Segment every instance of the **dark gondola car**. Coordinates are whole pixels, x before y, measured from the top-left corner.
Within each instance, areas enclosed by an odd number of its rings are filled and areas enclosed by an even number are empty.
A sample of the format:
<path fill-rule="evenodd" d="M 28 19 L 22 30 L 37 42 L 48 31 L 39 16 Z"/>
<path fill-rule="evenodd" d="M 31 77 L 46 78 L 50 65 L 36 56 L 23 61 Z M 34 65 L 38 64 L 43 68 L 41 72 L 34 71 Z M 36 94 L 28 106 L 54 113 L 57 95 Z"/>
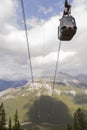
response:
<path fill-rule="evenodd" d="M 60 20 L 60 26 L 58 28 L 58 36 L 59 40 L 64 41 L 68 41 L 72 39 L 75 34 L 77 30 L 76 21 L 75 23 L 75 18 L 70 15 L 71 16 L 68 15 L 63 16 Z"/>

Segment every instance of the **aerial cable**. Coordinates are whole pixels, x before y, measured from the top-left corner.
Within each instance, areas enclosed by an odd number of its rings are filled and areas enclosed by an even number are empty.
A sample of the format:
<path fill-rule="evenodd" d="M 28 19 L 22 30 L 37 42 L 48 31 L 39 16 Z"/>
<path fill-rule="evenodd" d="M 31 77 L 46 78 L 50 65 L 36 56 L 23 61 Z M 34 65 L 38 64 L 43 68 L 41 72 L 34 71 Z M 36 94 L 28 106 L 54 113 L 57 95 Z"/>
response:
<path fill-rule="evenodd" d="M 58 70 L 59 64 L 59 59 L 61 47 L 61 40 L 59 43 L 58 50 L 57 54 L 58 52 L 57 57 L 57 58 L 55 70 L 54 78 L 53 83 L 53 87 L 52 88 L 54 93 L 55 82 L 56 84 L 56 78 Z M 53 96 L 53 93 L 52 94 Z"/>
<path fill-rule="evenodd" d="M 56 79 L 58 69 L 59 65 L 59 59 L 61 47 L 61 40 L 59 43 L 57 55 L 57 59 L 56 64 L 54 77 L 52 89 L 52 98 L 53 96 L 54 90 Z M 52 99 L 49 104 L 48 117 L 48 123 L 50 123 L 50 117 L 52 109 Z"/>
<path fill-rule="evenodd" d="M 27 46 L 28 56 L 30 68 L 31 76 L 32 82 L 34 87 L 34 85 L 33 73 L 32 69 L 31 56 L 30 49 L 28 36 L 28 32 L 26 22 L 26 18 L 25 13 L 24 4 L 23 0 L 21 0 L 21 4 L 23 17 L 24 25 L 26 38 Z"/>
<path fill-rule="evenodd" d="M 44 12 L 42 15 L 43 20 L 42 23 L 42 78 L 44 82 L 45 75 L 44 77 L 45 71 L 45 20 L 46 16 Z M 43 0 L 42 3 L 45 8 L 45 1 Z M 42 85 L 43 87 L 43 82 Z"/>

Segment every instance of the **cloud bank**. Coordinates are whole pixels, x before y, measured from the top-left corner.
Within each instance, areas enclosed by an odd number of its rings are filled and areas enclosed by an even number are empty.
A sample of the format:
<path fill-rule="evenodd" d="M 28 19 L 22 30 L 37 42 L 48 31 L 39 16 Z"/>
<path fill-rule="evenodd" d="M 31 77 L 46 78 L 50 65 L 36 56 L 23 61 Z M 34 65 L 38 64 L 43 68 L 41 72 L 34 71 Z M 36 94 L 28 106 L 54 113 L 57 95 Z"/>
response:
<path fill-rule="evenodd" d="M 18 23 L 17 24 L 18 13 L 17 15 L 18 4 L 16 0 L 1 0 L 0 7 L 0 78 L 9 79 L 28 79 L 30 76 L 30 71 L 28 58 L 27 47 L 24 29 L 21 29 Z M 58 38 L 57 37 L 57 28 L 59 24 L 59 20 L 62 16 L 62 12 L 61 12 L 56 15 L 51 16 L 48 20 L 44 19 L 40 19 L 40 20 L 33 16 L 30 18 L 27 17 L 27 22 L 29 38 L 29 42 L 32 60 L 32 64 L 34 77 L 38 77 L 43 75 L 43 73 L 50 73 L 54 74 L 55 66 L 57 57 L 57 53 L 59 42 Z M 61 51 L 60 55 L 59 70 L 57 71 L 62 71 L 68 73 L 74 74 L 83 73 L 87 74 L 87 69 L 86 71 L 87 63 L 86 59 L 87 45 L 86 43 L 87 39 L 87 24 L 85 23 L 87 14 L 87 1 L 85 0 L 81 0 L 79 3 L 79 0 L 75 1 L 75 0 L 72 3 L 72 14 L 76 19 L 76 21 L 78 29 L 76 34 L 72 40 L 67 42 L 62 42 Z M 51 5 L 48 9 L 48 10 L 44 7 L 38 6 L 41 7 L 37 10 L 44 13 L 45 14 L 50 13 L 54 10 Z"/>

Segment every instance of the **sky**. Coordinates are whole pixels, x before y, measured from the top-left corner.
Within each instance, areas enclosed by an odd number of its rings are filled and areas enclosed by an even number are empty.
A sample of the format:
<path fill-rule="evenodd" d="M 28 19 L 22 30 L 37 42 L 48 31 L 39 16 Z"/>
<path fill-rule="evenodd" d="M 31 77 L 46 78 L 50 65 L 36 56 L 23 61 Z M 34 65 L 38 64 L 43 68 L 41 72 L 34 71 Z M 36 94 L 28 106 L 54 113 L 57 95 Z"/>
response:
<path fill-rule="evenodd" d="M 33 76 L 36 77 L 44 76 L 48 74 L 54 75 L 56 61 L 57 59 L 57 52 L 59 44 L 59 40 L 57 34 L 59 32 L 57 32 L 59 24 L 59 20 L 62 16 L 64 8 L 64 0 L 24 0 L 24 4 L 25 10 L 26 20 L 28 31 L 29 44 L 30 48 L 32 66 L 33 72 Z M 20 0 L 0 0 L 0 79 L 13 80 L 26 79 L 30 79 L 31 76 L 30 71 L 28 56 L 26 40 L 24 29 L 23 17 L 22 16 L 21 4 Z M 70 4 L 72 5 L 72 9 L 71 14 L 75 17 L 77 26 L 77 32 L 76 34 L 71 41 L 62 42 L 61 50 L 60 53 L 59 66 L 58 71 L 75 75 L 82 73 L 87 75 L 87 42 L 87 26 L 86 22 L 87 18 L 87 0 L 69 0 Z"/>

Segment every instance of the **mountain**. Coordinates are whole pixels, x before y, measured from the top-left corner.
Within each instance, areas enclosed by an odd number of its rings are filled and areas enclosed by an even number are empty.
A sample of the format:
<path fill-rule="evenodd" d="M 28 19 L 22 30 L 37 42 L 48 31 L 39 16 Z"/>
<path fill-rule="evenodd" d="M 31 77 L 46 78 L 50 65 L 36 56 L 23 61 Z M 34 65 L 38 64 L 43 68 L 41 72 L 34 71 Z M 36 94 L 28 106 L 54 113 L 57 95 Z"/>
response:
<path fill-rule="evenodd" d="M 64 86 L 69 86 L 72 85 L 70 86 L 74 85 L 72 86 L 82 87 L 86 87 L 87 85 L 85 83 L 87 82 L 82 82 L 82 80 L 81 79 L 66 73 L 60 72 L 58 73 L 57 74 L 56 79 L 56 83 L 59 84 L 66 85 Z M 47 75 L 45 78 L 45 80 L 48 80 L 53 81 L 53 78 L 55 78 L 51 75 Z"/>
<path fill-rule="evenodd" d="M 56 81 L 55 80 L 56 84 L 62 85 L 65 86 L 71 86 L 69 85 L 73 86 L 82 87 L 87 87 L 87 75 L 82 74 L 76 75 L 78 76 L 73 76 L 69 74 L 61 72 L 59 72 L 58 74 L 57 72 Z M 13 81 L 15 80 L 11 81 L 13 80 L 6 80 L 0 79 L 0 91 L 7 90 L 5 89 L 12 88 L 21 87 L 27 84 L 29 82 L 26 80 L 19 80 Z M 45 76 L 44 77 L 45 82 L 46 81 L 53 82 L 54 78 L 52 74 L 49 75 L 49 74 Z M 43 78 L 41 77 L 38 79 L 40 80 Z"/>
<path fill-rule="evenodd" d="M 87 86 L 87 75 L 83 74 L 80 74 L 76 76 L 76 79 L 79 80 L 79 81 Z"/>
<path fill-rule="evenodd" d="M 72 116 L 73 114 L 76 110 L 79 107 L 84 108 L 86 112 L 87 110 L 87 89 L 82 87 L 79 87 L 71 85 L 66 86 L 61 84 L 56 84 L 54 90 L 53 87 L 52 82 L 46 79 L 38 79 L 40 80 L 36 80 L 33 88 L 33 85 L 29 83 L 25 84 L 23 87 L 17 88 L 10 88 L 1 92 L 0 93 L 0 103 L 3 102 L 4 102 L 6 110 L 7 116 L 8 117 L 13 117 L 14 113 L 17 108 L 18 112 L 23 129 L 24 128 L 27 130 L 30 128 L 32 130 L 33 130 L 37 127 L 40 127 L 37 129 L 41 130 L 50 129 L 54 130 L 58 129 L 65 130 L 66 124 L 67 122 L 71 122 L 72 120 Z M 38 121 L 40 125 L 38 126 L 36 126 L 36 125 Z"/>
<path fill-rule="evenodd" d="M 15 80 L 11 81 L 13 80 L 8 80 L 8 81 L 0 79 L 0 91 L 7 90 L 5 89 L 12 88 L 21 87 L 25 85 L 28 81 L 26 80 L 21 80 L 13 81 Z"/>

